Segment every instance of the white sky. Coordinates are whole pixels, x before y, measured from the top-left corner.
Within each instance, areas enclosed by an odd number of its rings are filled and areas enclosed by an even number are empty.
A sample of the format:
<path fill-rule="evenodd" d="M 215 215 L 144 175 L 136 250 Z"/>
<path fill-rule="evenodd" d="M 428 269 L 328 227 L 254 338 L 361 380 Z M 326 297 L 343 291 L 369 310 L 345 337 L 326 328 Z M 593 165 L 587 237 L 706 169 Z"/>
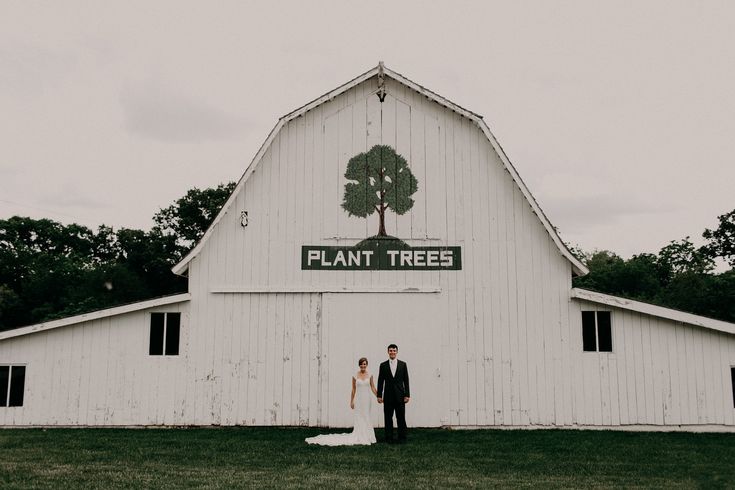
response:
<path fill-rule="evenodd" d="M 172 1 L 116 2 L 37 2 L 0 0 L 0 220 L 16 214 L 84 224 L 150 228 L 152 215 L 192 187 L 207 187 L 239 178 L 279 117 L 384 61 L 388 67 L 483 116 L 564 241 L 589 249 L 610 249 L 626 257 L 638 252 L 656 252 L 670 240 L 690 235 L 699 244 L 702 230 L 716 226 L 716 217 L 735 208 L 735 1 L 476 1 L 192 2 Z"/>

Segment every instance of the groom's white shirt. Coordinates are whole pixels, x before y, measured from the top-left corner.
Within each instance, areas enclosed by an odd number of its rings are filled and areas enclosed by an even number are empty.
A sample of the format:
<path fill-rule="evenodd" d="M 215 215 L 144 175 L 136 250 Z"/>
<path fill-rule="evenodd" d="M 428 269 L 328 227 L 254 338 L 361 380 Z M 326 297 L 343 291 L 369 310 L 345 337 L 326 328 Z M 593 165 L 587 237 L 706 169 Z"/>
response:
<path fill-rule="evenodd" d="M 397 359 L 390 359 L 389 362 L 390 369 L 393 377 L 395 377 L 397 366 Z"/>

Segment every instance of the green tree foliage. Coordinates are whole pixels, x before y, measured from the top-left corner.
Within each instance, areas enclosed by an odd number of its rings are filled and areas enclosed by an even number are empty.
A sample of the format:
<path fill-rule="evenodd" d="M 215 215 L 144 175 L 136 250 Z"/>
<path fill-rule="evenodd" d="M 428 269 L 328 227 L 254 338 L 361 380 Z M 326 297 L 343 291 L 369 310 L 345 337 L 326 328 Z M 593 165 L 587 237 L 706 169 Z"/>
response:
<path fill-rule="evenodd" d="M 186 291 L 186 279 L 173 274 L 170 269 L 194 241 L 201 237 L 229 195 L 234 182 L 211 189 L 193 189 L 171 206 L 156 214 L 156 227 L 149 231 L 122 228 L 116 231 L 107 226 L 100 226 L 97 231 L 76 224 L 66 225 L 47 219 L 34 219 L 16 216 L 0 222 L 0 330 L 31 324 L 149 298 Z"/>
<path fill-rule="evenodd" d="M 172 274 L 170 269 L 204 232 L 233 189 L 234 182 L 211 189 L 193 189 L 171 206 L 156 213 L 156 226 L 150 231 L 127 229 L 114 230 L 102 225 L 96 231 L 76 224 L 66 225 L 50 220 L 15 217 L 0 221 L 0 330 L 186 290 L 186 280 Z M 640 254 L 626 260 L 607 250 L 583 255 L 590 274 L 574 279 L 575 286 L 653 303 L 735 323 L 735 210 L 719 217 L 719 227 L 702 234 L 709 242 L 703 247 L 696 247 L 689 238 L 671 242 L 656 254 Z M 383 147 L 383 160 L 380 160 L 380 147 L 362 155 L 365 167 L 351 161 L 346 176 L 358 183 L 346 186 L 344 207 L 351 214 L 362 217 L 390 208 L 401 215 L 411 208 L 417 183 L 402 158 L 388 147 Z M 380 165 L 369 163 L 376 159 L 380 162 L 393 161 L 392 169 L 383 169 L 384 186 L 377 185 L 377 178 L 362 179 L 358 173 L 381 176 Z M 724 258 L 734 269 L 721 273 L 714 273 L 714 259 Z M 359 193 L 360 185 L 374 194 L 370 209 L 367 196 L 360 202 Z M 381 229 L 385 231 L 381 214 Z"/>
<path fill-rule="evenodd" d="M 368 152 L 358 154 L 349 160 L 345 174 L 345 178 L 350 182 L 346 183 L 342 207 L 350 216 L 365 217 L 377 212 L 379 216 L 379 225 L 378 236 L 386 236 L 385 223 L 385 212 L 388 208 L 400 216 L 412 208 L 414 202 L 411 197 L 418 188 L 418 181 L 412 173 L 404 157 L 396 153 L 394 149 L 386 145 L 375 145 Z"/>
<path fill-rule="evenodd" d="M 626 261 L 612 252 L 606 251 L 597 251 L 589 256 L 585 261 L 590 273 L 585 276 L 575 279 L 575 286 L 621 296 L 649 300 L 653 299 L 661 288 L 661 275 L 656 256 L 651 254 L 644 254 L 638 255 Z"/>
<path fill-rule="evenodd" d="M 600 251 L 585 255 L 584 261 L 591 273 L 574 279 L 574 286 L 639 300 L 735 323 L 735 268 L 722 273 L 715 273 L 715 257 L 732 258 L 731 252 L 735 235 L 730 232 L 735 211 L 720 217 L 720 228 L 714 231 L 706 230 L 703 236 L 711 241 L 703 247 L 696 247 L 688 237 L 678 241 L 673 241 L 661 249 L 658 254 L 641 254 L 625 260 L 609 251 Z"/>
<path fill-rule="evenodd" d="M 0 220 L 0 330 L 152 297 L 185 290 L 185 279 L 174 276 L 169 270 L 175 262 L 175 239 L 156 232 L 122 229 L 115 233 L 110 227 L 101 226 L 96 233 L 90 229 L 76 224 L 66 225 L 46 219 L 39 220 L 15 216 L 7 220 Z"/>
<path fill-rule="evenodd" d="M 236 186 L 235 181 L 225 184 L 220 184 L 214 188 L 201 189 L 195 188 L 191 189 L 182 197 L 176 200 L 172 205 L 162 209 L 154 215 L 153 219 L 156 224 L 154 228 L 162 235 L 175 237 L 178 248 L 177 252 L 180 258 L 190 250 L 203 235 Z"/>
<path fill-rule="evenodd" d="M 87 259 L 92 253 L 92 244 L 90 239 L 93 233 L 90 229 L 77 225 L 64 226 L 48 219 L 35 220 L 19 217 L 13 217 L 7 220 L 0 221 L 0 286 L 4 290 L 0 320 L 3 325 L 18 325 L 26 322 L 28 318 L 44 318 L 51 312 L 59 309 L 61 304 L 60 293 L 70 285 L 75 286 L 81 277 L 92 265 Z"/>
<path fill-rule="evenodd" d="M 719 257 L 725 260 L 731 267 L 735 268 L 735 210 L 718 217 L 719 225 L 715 230 L 706 229 L 703 234 L 703 237 L 708 240 L 707 246 L 712 256 Z"/>
<path fill-rule="evenodd" d="M 713 257 L 709 254 L 709 250 L 705 247 L 696 248 L 687 235 L 683 240 L 677 241 L 672 241 L 659 252 L 658 259 L 661 268 L 670 276 L 679 275 L 687 273 L 696 274 L 702 274 L 707 273 L 713 270 L 715 266 Z"/>

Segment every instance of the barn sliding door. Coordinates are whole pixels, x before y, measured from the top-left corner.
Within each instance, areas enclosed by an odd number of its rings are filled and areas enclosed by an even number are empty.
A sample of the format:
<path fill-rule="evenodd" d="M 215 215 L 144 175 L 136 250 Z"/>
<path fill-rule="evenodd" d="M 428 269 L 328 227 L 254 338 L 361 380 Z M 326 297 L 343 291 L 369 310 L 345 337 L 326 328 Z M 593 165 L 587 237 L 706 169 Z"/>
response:
<path fill-rule="evenodd" d="M 399 358 L 408 364 L 412 399 L 406 409 L 408 426 L 437 426 L 441 424 L 442 399 L 441 380 L 441 337 L 442 319 L 439 293 L 333 293 L 323 295 L 324 322 L 323 329 L 323 351 L 327 358 L 322 361 L 323 390 L 322 420 L 331 427 L 352 427 L 352 415 L 349 405 L 351 377 L 358 369 L 357 362 L 360 357 L 368 357 L 370 370 L 377 384 L 378 365 L 387 358 L 387 344 L 394 343 L 399 346 Z M 382 406 L 376 403 L 372 407 L 372 418 L 375 427 L 383 426 Z"/>

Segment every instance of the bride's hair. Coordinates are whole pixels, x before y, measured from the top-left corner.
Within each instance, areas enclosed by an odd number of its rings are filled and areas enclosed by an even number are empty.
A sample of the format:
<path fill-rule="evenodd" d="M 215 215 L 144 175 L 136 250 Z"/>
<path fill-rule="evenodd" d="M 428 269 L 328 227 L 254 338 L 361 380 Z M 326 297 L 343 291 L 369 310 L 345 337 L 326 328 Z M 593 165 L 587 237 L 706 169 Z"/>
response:
<path fill-rule="evenodd" d="M 358 368 L 363 361 L 367 364 L 368 363 L 368 359 L 364 357 L 363 357 L 358 360 Z"/>

